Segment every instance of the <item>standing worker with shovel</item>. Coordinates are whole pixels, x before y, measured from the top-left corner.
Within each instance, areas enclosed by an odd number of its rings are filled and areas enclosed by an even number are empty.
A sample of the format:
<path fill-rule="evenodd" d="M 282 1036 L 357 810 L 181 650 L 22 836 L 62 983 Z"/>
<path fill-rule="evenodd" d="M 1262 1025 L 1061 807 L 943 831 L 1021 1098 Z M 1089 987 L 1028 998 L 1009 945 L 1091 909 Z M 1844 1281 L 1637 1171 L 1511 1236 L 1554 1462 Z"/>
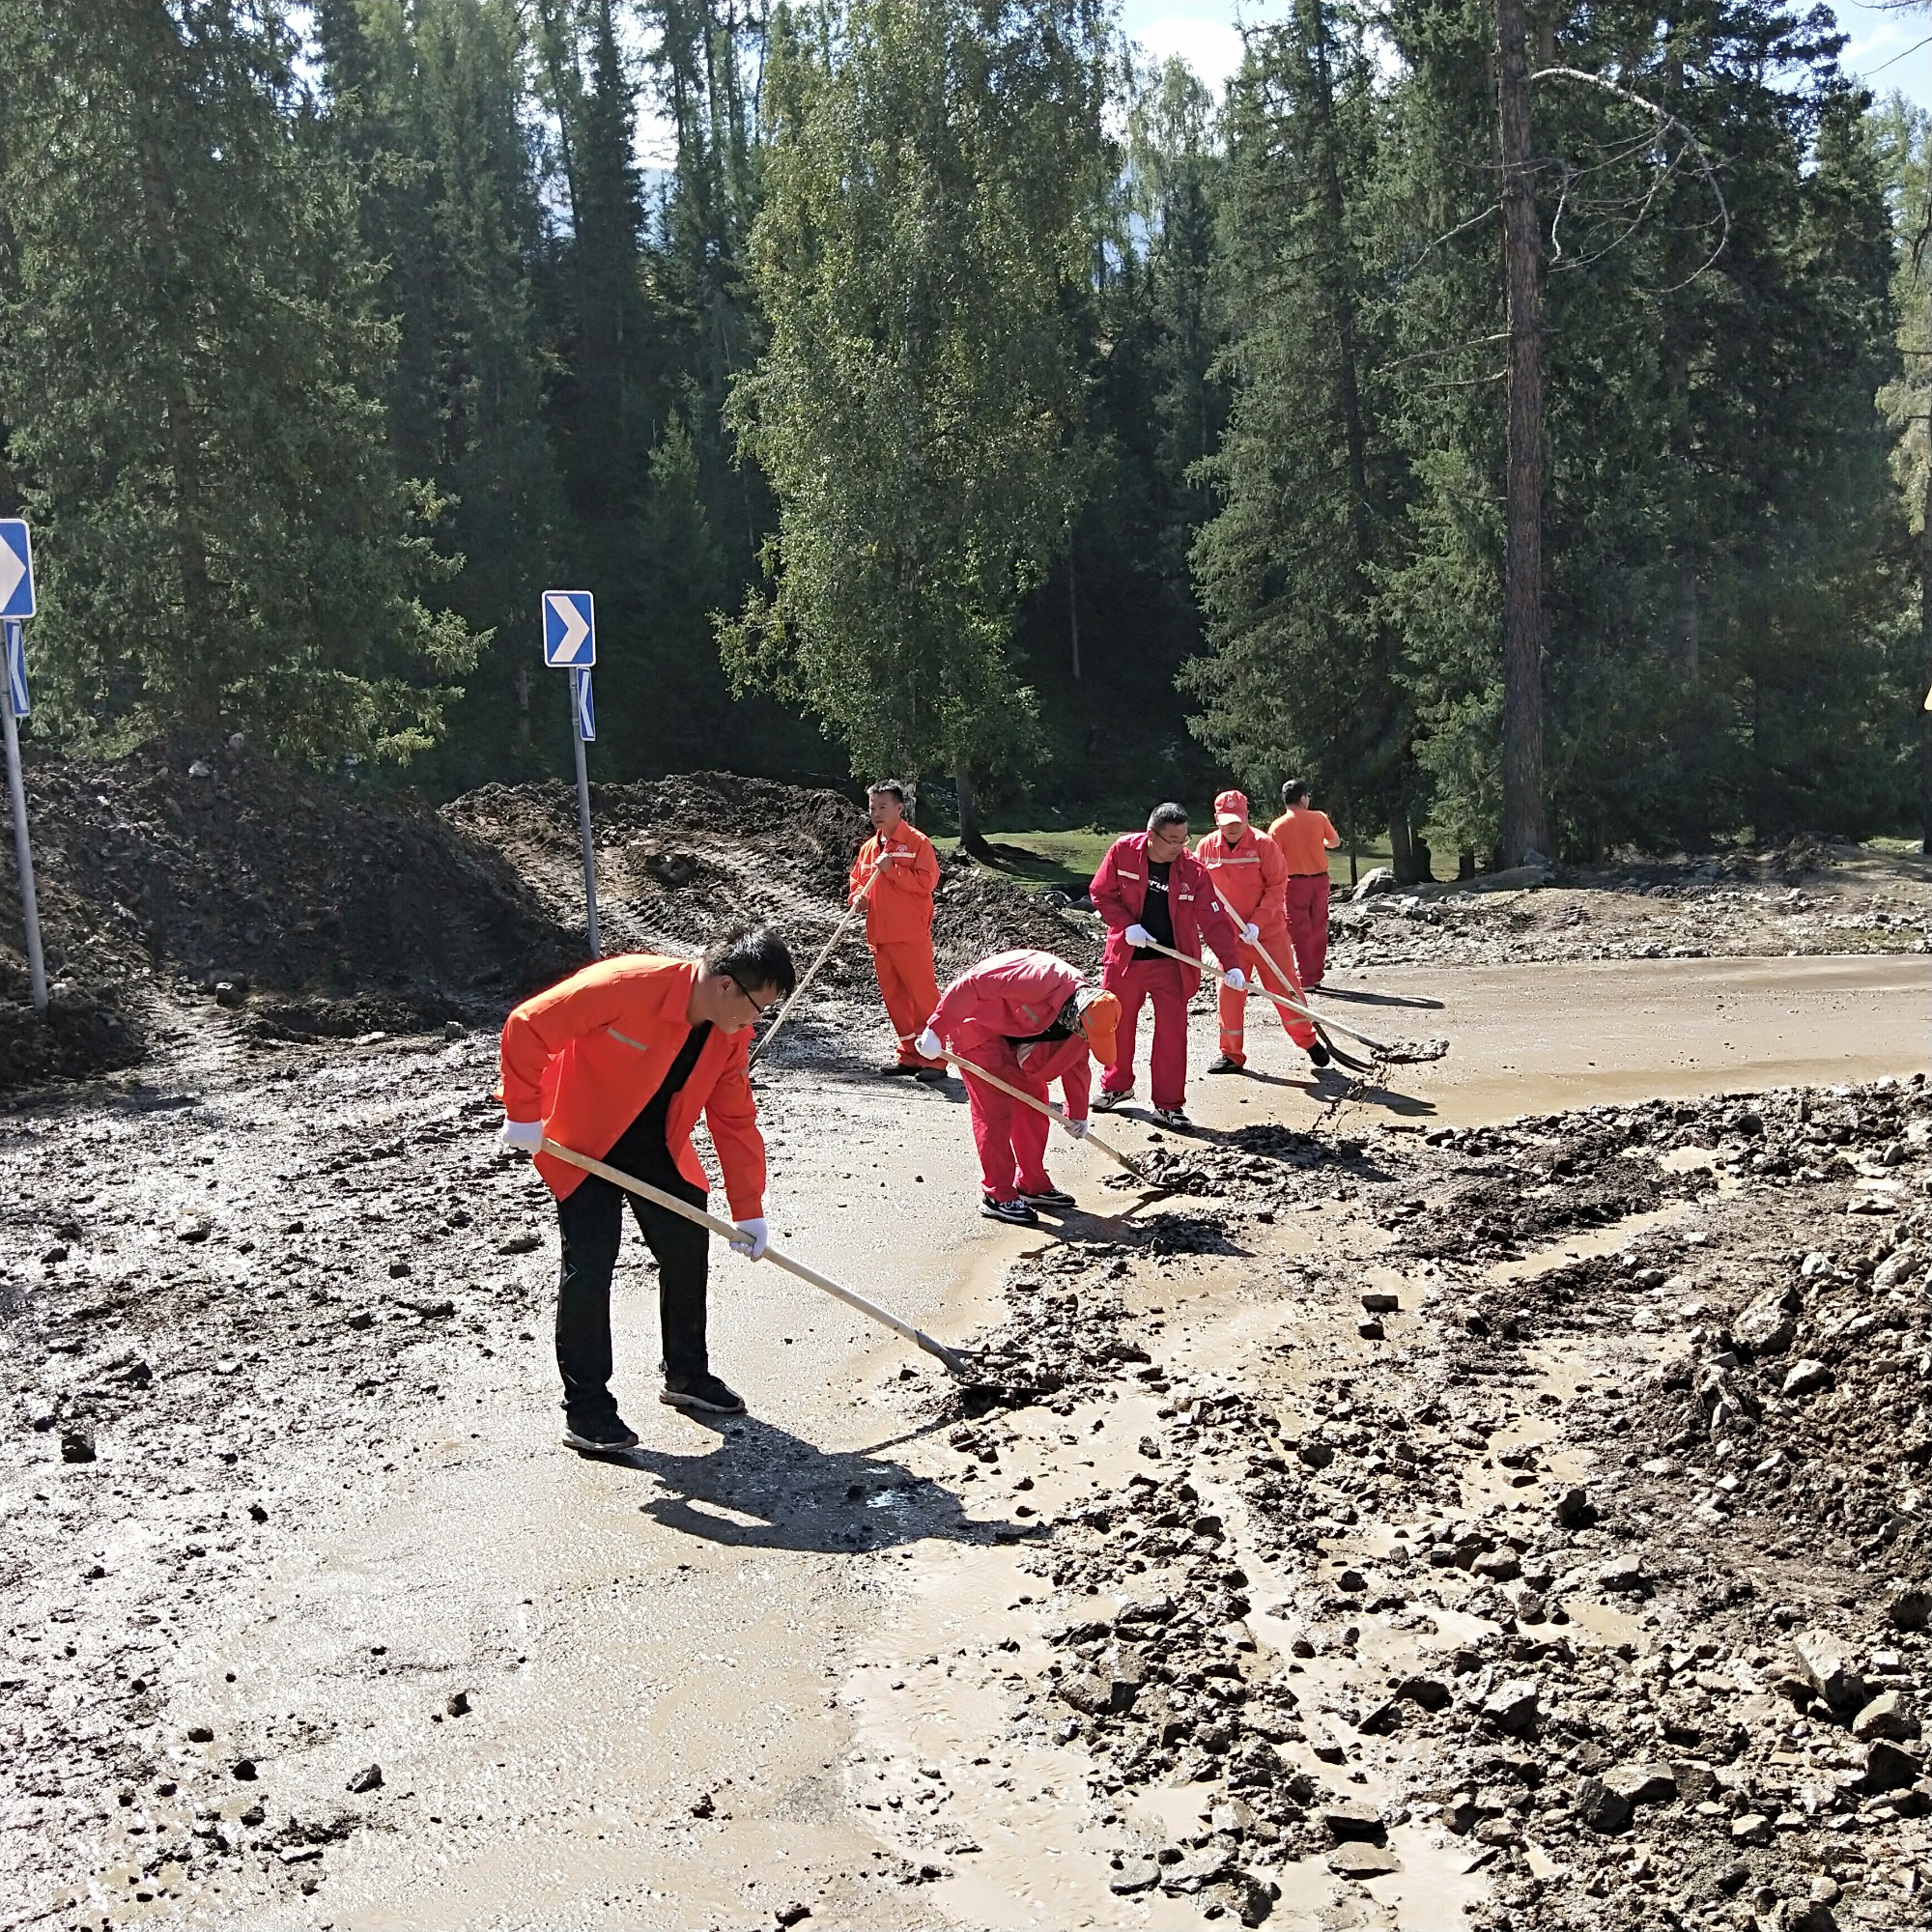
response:
<path fill-rule="evenodd" d="M 923 1054 L 936 1061 L 950 1045 L 964 1075 L 975 1141 L 982 1171 L 982 1213 L 1010 1224 L 1034 1225 L 1038 1207 L 1064 1210 L 1076 1205 L 1072 1196 L 1053 1187 L 1044 1159 L 1049 1124 L 1044 1109 L 1054 1078 L 1062 1081 L 1067 1131 L 1085 1138 L 1090 1096 L 1089 1053 L 1105 1066 L 1113 1061 L 1121 1005 L 1113 994 L 1087 986 L 1077 969 L 1045 951 L 1023 949 L 993 954 L 958 976 L 940 1000 L 917 1044 Z M 1037 1108 L 977 1075 L 981 1072 L 1039 1103 Z"/>
<path fill-rule="evenodd" d="M 848 904 L 855 905 L 867 889 L 867 936 L 882 996 L 897 1037 L 897 1059 L 883 1073 L 944 1080 L 945 1066 L 919 1054 L 914 1038 L 938 1001 L 931 932 L 940 867 L 933 843 L 904 818 L 905 786 L 897 780 L 883 780 L 867 788 L 867 809 L 875 834 L 862 845 L 849 878 Z"/>
<path fill-rule="evenodd" d="M 768 1245 L 762 1200 L 767 1163 L 746 1065 L 752 1023 L 794 986 L 795 967 L 783 944 L 761 928 L 717 942 L 698 962 L 646 954 L 616 955 L 594 963 L 517 1007 L 504 1025 L 501 1046 L 502 1144 L 529 1153 L 556 1200 L 563 1251 L 554 1343 L 564 1390 L 565 1444 L 585 1453 L 611 1453 L 636 1445 L 608 1386 L 612 1371 L 609 1296 L 621 1233 L 623 1195 L 614 1183 L 540 1151 L 546 1136 L 568 1149 L 605 1160 L 700 1208 L 708 1197 L 707 1176 L 689 1139 L 701 1111 L 718 1153 L 740 1255 L 756 1261 Z M 654 1203 L 633 1198 L 633 1214 L 659 1265 L 665 1404 L 709 1414 L 741 1414 L 742 1399 L 710 1370 L 706 1342 L 707 1234 Z"/>
<path fill-rule="evenodd" d="M 1214 799 L 1216 830 L 1206 836 L 1195 852 L 1208 870 L 1223 907 L 1242 928 L 1244 974 L 1264 990 L 1303 999 L 1303 989 L 1293 976 L 1294 958 L 1286 919 L 1287 865 L 1275 841 L 1252 831 L 1246 794 L 1230 788 Z M 1207 1070 L 1211 1073 L 1238 1072 L 1245 1067 L 1244 1023 L 1248 993 L 1222 986 L 1219 995 L 1219 1052 Z M 1328 1065 L 1331 1057 L 1309 1021 L 1276 1008 L 1291 1040 L 1305 1051 L 1316 1067 Z"/>
<path fill-rule="evenodd" d="M 1107 927 L 1102 984 L 1121 1000 L 1120 1050 L 1094 1104 L 1106 1111 L 1132 1096 L 1134 1037 L 1139 1009 L 1148 1001 L 1152 1003 L 1151 1091 L 1154 1114 L 1168 1127 L 1184 1127 L 1187 1008 L 1202 977 L 1192 961 L 1200 958 L 1204 936 L 1225 967 L 1224 985 L 1239 994 L 1247 983 L 1241 965 L 1241 932 L 1221 905 L 1206 868 L 1188 848 L 1188 812 L 1177 803 L 1156 806 L 1144 833 L 1124 835 L 1109 848 L 1092 881 L 1092 896 Z M 1187 963 L 1166 956 L 1171 950 L 1189 955 Z"/>

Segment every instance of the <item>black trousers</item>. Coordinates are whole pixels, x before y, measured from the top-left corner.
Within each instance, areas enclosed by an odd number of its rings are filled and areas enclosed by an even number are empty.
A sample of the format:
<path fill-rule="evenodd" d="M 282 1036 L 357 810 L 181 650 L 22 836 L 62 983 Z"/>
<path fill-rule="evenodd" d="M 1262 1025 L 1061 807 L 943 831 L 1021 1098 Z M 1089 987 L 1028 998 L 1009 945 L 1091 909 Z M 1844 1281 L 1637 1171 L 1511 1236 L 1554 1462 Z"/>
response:
<path fill-rule="evenodd" d="M 667 1385 L 683 1387 L 707 1374 L 706 1295 L 709 1235 L 703 1229 L 596 1176 L 588 1174 L 558 1206 L 562 1257 L 555 1332 L 556 1356 L 564 1389 L 564 1407 L 569 1417 L 592 1421 L 616 1413 L 608 1384 L 613 1369 L 609 1308 L 611 1286 L 619 1247 L 624 1205 L 627 1201 L 658 1266 L 664 1370 Z M 708 1195 L 679 1174 L 667 1149 L 661 1124 L 639 1118 L 606 1154 L 607 1163 L 702 1208 Z"/>

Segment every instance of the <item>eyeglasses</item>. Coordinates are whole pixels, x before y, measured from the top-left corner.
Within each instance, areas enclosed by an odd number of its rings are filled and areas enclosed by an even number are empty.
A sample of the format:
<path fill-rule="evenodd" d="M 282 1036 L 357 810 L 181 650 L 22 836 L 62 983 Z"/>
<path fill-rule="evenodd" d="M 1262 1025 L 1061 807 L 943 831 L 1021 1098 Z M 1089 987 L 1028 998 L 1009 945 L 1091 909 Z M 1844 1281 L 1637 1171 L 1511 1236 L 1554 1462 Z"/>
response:
<path fill-rule="evenodd" d="M 779 1003 L 780 996 L 776 994 L 769 1000 L 761 1002 L 733 975 L 725 974 L 739 995 L 751 1009 L 754 1018 L 761 1017 Z"/>

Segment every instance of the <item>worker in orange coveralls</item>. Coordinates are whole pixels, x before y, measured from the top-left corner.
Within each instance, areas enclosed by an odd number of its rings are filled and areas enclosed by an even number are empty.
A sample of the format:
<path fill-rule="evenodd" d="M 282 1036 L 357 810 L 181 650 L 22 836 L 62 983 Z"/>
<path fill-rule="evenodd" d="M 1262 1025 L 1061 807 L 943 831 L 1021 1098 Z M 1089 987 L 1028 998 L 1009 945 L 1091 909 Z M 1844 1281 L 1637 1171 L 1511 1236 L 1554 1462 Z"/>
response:
<path fill-rule="evenodd" d="M 1076 968 L 1043 950 L 1022 949 L 993 954 L 958 976 L 939 1001 L 918 1044 L 922 1054 L 935 1058 L 947 1044 L 959 1058 L 1045 1102 L 1054 1078 L 1061 1080 L 1070 1132 L 1083 1139 L 1087 1130 L 1090 1095 L 1089 1054 L 1105 1065 L 1113 1063 L 1121 1005 L 1113 994 L 1086 985 Z M 982 1213 L 1020 1226 L 1037 1223 L 1038 1208 L 1063 1210 L 1075 1207 L 1074 1197 L 1054 1187 L 1043 1161 L 1050 1124 L 1048 1118 L 967 1072 L 965 1082 L 982 1178 Z"/>
<path fill-rule="evenodd" d="M 897 1037 L 897 1060 L 880 1070 L 887 1075 L 909 1075 L 936 1082 L 945 1079 L 945 1066 L 919 1054 L 914 1039 L 938 1002 L 931 933 L 940 866 L 933 844 L 905 818 L 906 788 L 899 781 L 886 780 L 867 787 L 867 809 L 875 833 L 861 848 L 850 874 L 848 904 L 856 904 L 868 886 L 867 935 L 883 999 Z"/>
<path fill-rule="evenodd" d="M 1283 784 L 1283 811 L 1271 824 L 1267 833 L 1288 865 L 1286 910 L 1299 977 L 1307 991 L 1320 990 L 1324 980 L 1330 889 L 1327 853 L 1339 847 L 1341 839 L 1327 815 L 1311 808 L 1309 782 L 1296 779 Z"/>
<path fill-rule="evenodd" d="M 1253 832 L 1247 798 L 1241 791 L 1229 789 L 1214 799 L 1216 830 L 1206 836 L 1196 849 L 1225 910 L 1242 929 L 1243 967 L 1250 988 L 1272 989 L 1302 1001 L 1285 913 L 1286 863 L 1272 839 Z M 1207 1069 L 1210 1073 L 1238 1072 L 1245 1066 L 1244 1021 L 1249 993 L 1235 991 L 1224 984 L 1219 991 L 1219 1053 Z M 1310 1022 L 1277 1006 L 1276 1010 L 1291 1040 L 1306 1052 L 1317 1068 L 1328 1065 L 1331 1057 Z"/>

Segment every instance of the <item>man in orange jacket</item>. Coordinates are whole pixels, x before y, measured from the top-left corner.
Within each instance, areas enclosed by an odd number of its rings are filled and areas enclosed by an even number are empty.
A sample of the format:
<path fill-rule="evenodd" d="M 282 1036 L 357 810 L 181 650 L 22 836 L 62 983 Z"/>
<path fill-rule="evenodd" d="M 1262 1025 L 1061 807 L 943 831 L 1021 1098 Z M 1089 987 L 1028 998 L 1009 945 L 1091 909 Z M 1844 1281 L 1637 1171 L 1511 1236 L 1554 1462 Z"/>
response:
<path fill-rule="evenodd" d="M 1196 850 L 1222 904 L 1242 930 L 1242 960 L 1249 986 L 1289 994 L 1299 1002 L 1304 996 L 1296 980 L 1284 902 L 1288 877 L 1286 864 L 1274 841 L 1252 831 L 1246 794 L 1230 788 L 1213 801 L 1217 829 L 1205 837 Z M 1238 1072 L 1245 1066 L 1244 1023 L 1248 995 L 1222 985 L 1219 994 L 1219 1053 L 1207 1068 L 1209 1073 Z M 1311 1023 L 1274 1007 L 1292 1041 L 1306 1052 L 1317 1068 L 1328 1065 L 1331 1058 Z"/>
<path fill-rule="evenodd" d="M 856 904 L 867 889 L 867 934 L 880 989 L 898 1040 L 896 1062 L 881 1070 L 888 1075 L 910 1075 L 943 1082 L 945 1067 L 919 1053 L 914 1042 L 938 1000 L 931 933 L 940 867 L 933 843 L 904 818 L 905 786 L 897 780 L 886 780 L 867 787 L 867 809 L 875 834 L 862 845 L 849 878 L 848 904 Z"/>
<path fill-rule="evenodd" d="M 1330 888 L 1327 853 L 1339 847 L 1341 840 L 1327 814 L 1312 809 L 1309 782 L 1295 778 L 1283 785 L 1283 812 L 1269 826 L 1268 837 L 1277 846 L 1287 864 L 1286 910 L 1299 975 L 1305 989 L 1319 991 L 1324 979 Z"/>
<path fill-rule="evenodd" d="M 608 1386 L 612 1370 L 609 1298 L 626 1198 L 659 1267 L 665 1404 L 715 1415 L 742 1413 L 745 1404 L 709 1367 L 706 1341 L 707 1234 L 702 1227 L 539 1151 L 545 1138 L 594 1156 L 701 1208 L 708 1198 L 708 1179 L 689 1138 L 701 1111 L 718 1155 L 737 1237 L 729 1245 L 751 1260 L 761 1258 L 769 1238 L 762 1202 L 767 1163 L 747 1070 L 750 1031 L 755 1017 L 793 989 L 796 970 L 779 939 L 757 928 L 720 941 L 697 961 L 633 953 L 598 961 L 518 1006 L 504 1025 L 501 1045 L 502 1145 L 528 1152 L 557 1201 L 562 1251 L 554 1347 L 564 1388 L 565 1444 L 586 1454 L 611 1453 L 636 1445 Z"/>

